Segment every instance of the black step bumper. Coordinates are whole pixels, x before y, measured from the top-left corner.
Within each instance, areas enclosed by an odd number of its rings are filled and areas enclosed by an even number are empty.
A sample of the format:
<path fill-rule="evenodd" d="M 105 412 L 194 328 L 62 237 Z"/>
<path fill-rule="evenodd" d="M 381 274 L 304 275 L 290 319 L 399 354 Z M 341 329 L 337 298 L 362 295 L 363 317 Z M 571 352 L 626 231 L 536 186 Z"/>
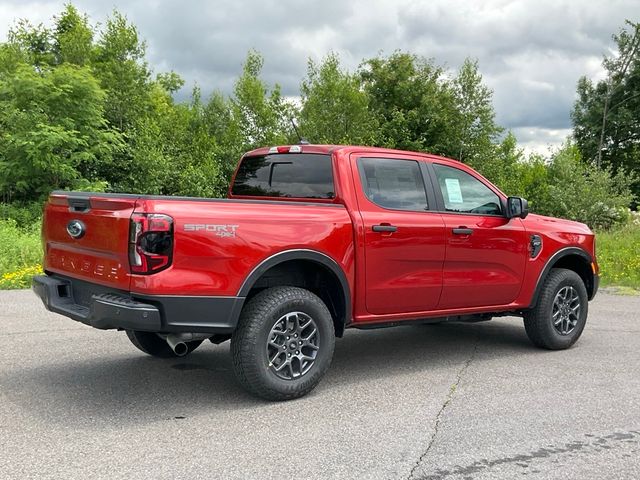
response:
<path fill-rule="evenodd" d="M 65 316 L 98 329 L 124 329 L 157 332 L 186 332 L 220 334 L 230 333 L 235 329 L 244 300 L 244 297 L 214 297 L 164 296 L 137 295 L 78 280 L 56 275 L 41 275 L 33 278 L 32 289 L 41 299 L 48 310 Z"/>

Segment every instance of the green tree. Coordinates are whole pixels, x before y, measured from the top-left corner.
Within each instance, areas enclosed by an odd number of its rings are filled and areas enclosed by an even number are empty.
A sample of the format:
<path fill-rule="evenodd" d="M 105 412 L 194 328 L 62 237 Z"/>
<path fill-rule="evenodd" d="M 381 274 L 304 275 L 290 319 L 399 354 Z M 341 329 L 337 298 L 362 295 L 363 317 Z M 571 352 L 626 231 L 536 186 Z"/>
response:
<path fill-rule="evenodd" d="M 232 169 L 222 159 L 234 153 L 234 166 L 245 141 L 228 99 L 203 105 L 197 88 L 191 103 L 176 104 L 171 96 L 185 84 L 176 72 L 158 73 L 153 81 L 145 57 L 145 46 L 135 26 L 116 10 L 101 31 L 94 32 L 88 17 L 69 4 L 56 16 L 51 29 L 21 21 L 11 30 L 8 41 L 0 45 L 0 128 L 0 167 L 3 198 L 27 201 L 37 199 L 54 188 L 93 188 L 120 191 L 213 196 L 222 193 Z M 251 106 L 251 82 L 238 88 L 240 100 L 236 106 Z M 265 111 L 279 106 L 279 90 L 275 89 L 264 106 Z M 262 131 L 273 132 L 278 128 L 266 122 Z"/>
<path fill-rule="evenodd" d="M 490 162 L 502 153 L 515 145 L 515 138 L 508 136 L 501 152 L 495 152 L 495 146 L 498 135 L 504 130 L 496 124 L 492 98 L 493 92 L 483 84 L 477 61 L 466 59 L 452 83 L 456 113 L 449 136 L 452 144 L 447 150 L 457 159 L 478 167 L 484 162 Z"/>
<path fill-rule="evenodd" d="M 607 78 L 595 83 L 584 76 L 579 80 L 577 90 L 578 96 L 572 115 L 574 128 L 573 133 L 576 143 L 584 159 L 602 166 L 610 166 L 615 170 L 640 171 L 640 24 L 627 22 L 627 28 L 622 29 L 618 34 L 613 36 L 618 51 L 613 55 L 604 59 L 603 65 L 607 73 Z M 636 196 L 640 195 L 640 184 L 635 184 L 634 189 Z"/>
<path fill-rule="evenodd" d="M 481 158 L 474 156 L 474 165 L 477 170 L 508 195 L 519 195 L 523 196 L 525 191 L 525 185 L 519 175 L 523 162 L 525 162 L 523 151 L 518 147 L 516 137 L 510 131 L 503 140 L 498 145 L 490 144 L 488 145 Z"/>
<path fill-rule="evenodd" d="M 66 62 L 78 65 L 84 65 L 90 63 L 93 44 L 93 32 L 88 19 L 88 15 L 81 15 L 73 5 L 67 4 L 60 16 L 56 18 L 55 27 L 52 36 L 52 49 L 57 63 L 60 64 Z"/>
<path fill-rule="evenodd" d="M 40 198 L 52 189 L 87 186 L 88 182 L 98 182 L 97 165 L 101 162 L 107 162 L 120 145 L 120 137 L 108 127 L 103 117 L 105 96 L 88 68 L 64 64 L 56 68 L 46 68 L 38 72 L 28 65 L 19 66 L 13 76 L 0 79 L 0 136 L 0 188 L 7 196 L 18 200 Z"/>
<path fill-rule="evenodd" d="M 238 130 L 242 146 L 246 150 L 260 146 L 284 143 L 290 135 L 289 128 L 290 121 L 294 113 L 293 107 L 282 98 L 279 85 L 270 88 L 260 77 L 264 61 L 262 56 L 255 51 L 250 51 L 244 64 L 242 73 L 234 85 L 234 91 L 231 100 L 232 121 L 235 125 L 229 126 Z"/>
<path fill-rule="evenodd" d="M 166 155 L 173 167 L 172 181 L 164 193 L 208 197 L 221 196 L 227 187 L 219 159 L 219 149 L 216 137 L 209 134 L 204 105 L 201 100 L 200 91 L 197 87 L 193 91 L 191 103 L 175 105 L 170 115 L 162 115 L 160 122 L 164 133 L 163 142 L 167 149 Z"/>
<path fill-rule="evenodd" d="M 380 127 L 379 145 L 394 148 L 432 152 L 438 154 L 451 154 L 448 135 L 455 112 L 455 100 L 452 90 L 445 80 L 443 69 L 434 65 L 431 61 L 408 53 L 397 52 L 387 57 L 378 57 L 367 60 L 361 66 L 360 73 L 369 101 L 370 109 Z"/>
<path fill-rule="evenodd" d="M 302 108 L 300 112 L 300 130 L 305 137 L 314 143 L 341 144 L 375 144 L 377 139 L 377 126 L 374 118 L 369 111 L 369 97 L 361 88 L 361 82 L 359 76 L 342 71 L 340 67 L 340 60 L 337 54 L 331 53 L 319 65 L 310 60 L 308 64 L 307 77 L 302 81 L 301 89 Z"/>
<path fill-rule="evenodd" d="M 125 16 L 115 10 L 106 23 L 106 27 L 94 48 L 94 56 L 93 65 L 95 73 L 107 95 L 105 115 L 109 123 L 123 132 L 134 126 L 137 120 L 145 115 L 150 110 L 150 96 L 152 85 L 150 78 L 150 71 L 145 60 L 146 44 L 139 37 L 137 28 L 128 22 Z"/>
<path fill-rule="evenodd" d="M 536 213 L 550 215 L 554 210 L 555 202 L 551 196 L 549 175 L 548 160 L 538 154 L 533 154 L 526 159 L 516 164 L 517 168 L 512 173 L 512 177 L 516 179 L 519 185 L 519 190 L 507 191 L 511 195 L 521 196 L 527 199 L 531 210 Z"/>
<path fill-rule="evenodd" d="M 183 87 L 185 83 L 184 79 L 181 78 L 180 75 L 173 71 L 165 73 L 161 73 L 156 76 L 156 82 L 166 91 L 171 94 L 175 93 Z"/>
<path fill-rule="evenodd" d="M 35 26 L 25 19 L 20 19 L 14 27 L 10 28 L 7 36 L 8 40 L 6 45 L 19 55 L 20 59 L 24 62 L 34 66 L 34 68 L 39 69 L 45 66 L 55 64 L 55 57 L 53 51 L 53 41 L 51 31 L 41 24 Z"/>
<path fill-rule="evenodd" d="M 238 123 L 234 121 L 234 107 L 230 99 L 216 90 L 210 97 L 203 110 L 202 115 L 207 134 L 216 139 L 217 145 L 217 156 L 221 172 L 222 178 L 226 185 L 230 180 L 240 157 L 244 152 L 243 141 L 243 136 Z"/>
<path fill-rule="evenodd" d="M 194 89 L 191 103 L 175 104 L 168 90 L 158 82 L 151 94 L 152 113 L 138 120 L 134 128 L 130 130 L 130 159 L 123 159 L 118 165 L 113 190 L 133 192 L 172 195 L 219 196 L 224 192 L 226 185 L 219 158 L 219 149 L 216 138 L 208 133 L 204 107 L 201 103 L 199 89 Z"/>

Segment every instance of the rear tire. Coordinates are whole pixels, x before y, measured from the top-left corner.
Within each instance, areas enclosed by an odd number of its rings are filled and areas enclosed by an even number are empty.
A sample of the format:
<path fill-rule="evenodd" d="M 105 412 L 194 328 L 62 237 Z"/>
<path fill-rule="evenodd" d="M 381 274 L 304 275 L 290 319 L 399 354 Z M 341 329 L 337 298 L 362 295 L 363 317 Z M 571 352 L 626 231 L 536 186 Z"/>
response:
<path fill-rule="evenodd" d="M 536 306 L 524 314 L 524 324 L 527 335 L 533 344 L 539 347 L 552 350 L 568 349 L 580 338 L 586 324 L 588 309 L 588 295 L 583 281 L 577 273 L 571 270 L 558 268 L 551 271 L 544 282 Z"/>
<path fill-rule="evenodd" d="M 330 365 L 335 347 L 335 333 L 332 317 L 323 301 L 313 293 L 297 287 L 277 287 L 264 290 L 251 299 L 242 310 L 238 326 L 231 339 L 231 349 L 234 371 L 241 385 L 252 394 L 268 400 L 289 400 L 304 396 L 316 387 Z"/>
<path fill-rule="evenodd" d="M 180 356 L 175 354 L 166 341 L 153 332 L 149 332 L 126 330 L 127 336 L 133 345 L 143 352 L 158 358 L 181 358 Z M 197 341 L 187 342 L 188 351 L 183 357 L 194 351 L 202 343 L 202 339 Z"/>

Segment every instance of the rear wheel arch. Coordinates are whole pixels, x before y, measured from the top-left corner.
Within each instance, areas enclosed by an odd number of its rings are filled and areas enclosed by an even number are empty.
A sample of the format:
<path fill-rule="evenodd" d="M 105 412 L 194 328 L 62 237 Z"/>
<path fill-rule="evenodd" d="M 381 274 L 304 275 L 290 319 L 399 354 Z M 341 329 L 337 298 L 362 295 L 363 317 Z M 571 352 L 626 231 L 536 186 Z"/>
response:
<path fill-rule="evenodd" d="M 589 300 L 593 298 L 596 288 L 594 274 L 591 265 L 593 260 L 590 254 L 581 248 L 575 247 L 569 247 L 561 249 L 557 252 L 548 260 L 539 277 L 536 286 L 529 308 L 534 308 L 538 301 L 543 286 L 552 269 L 557 268 L 561 268 L 573 271 L 579 275 L 585 285 Z"/>
<path fill-rule="evenodd" d="M 307 289 L 320 297 L 327 306 L 333 318 L 336 337 L 342 337 L 345 328 L 351 321 L 351 295 L 348 281 L 344 272 L 337 262 L 330 257 L 320 252 L 304 249 L 296 249 L 278 253 L 262 261 L 246 278 L 238 293 L 238 297 L 246 297 L 245 304 L 251 298 L 264 289 L 277 286 L 292 286 Z"/>

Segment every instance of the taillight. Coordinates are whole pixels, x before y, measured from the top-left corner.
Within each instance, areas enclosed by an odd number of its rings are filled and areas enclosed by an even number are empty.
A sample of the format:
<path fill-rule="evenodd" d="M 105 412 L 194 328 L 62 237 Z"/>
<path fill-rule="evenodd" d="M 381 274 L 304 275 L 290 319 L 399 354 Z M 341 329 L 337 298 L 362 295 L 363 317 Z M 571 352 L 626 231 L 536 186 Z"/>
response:
<path fill-rule="evenodd" d="M 129 251 L 129 261 L 132 274 L 150 274 L 158 272 L 170 266 L 172 260 L 173 242 L 173 219 L 167 215 L 159 214 L 145 214 L 135 213 L 131 215 L 130 224 Z"/>

